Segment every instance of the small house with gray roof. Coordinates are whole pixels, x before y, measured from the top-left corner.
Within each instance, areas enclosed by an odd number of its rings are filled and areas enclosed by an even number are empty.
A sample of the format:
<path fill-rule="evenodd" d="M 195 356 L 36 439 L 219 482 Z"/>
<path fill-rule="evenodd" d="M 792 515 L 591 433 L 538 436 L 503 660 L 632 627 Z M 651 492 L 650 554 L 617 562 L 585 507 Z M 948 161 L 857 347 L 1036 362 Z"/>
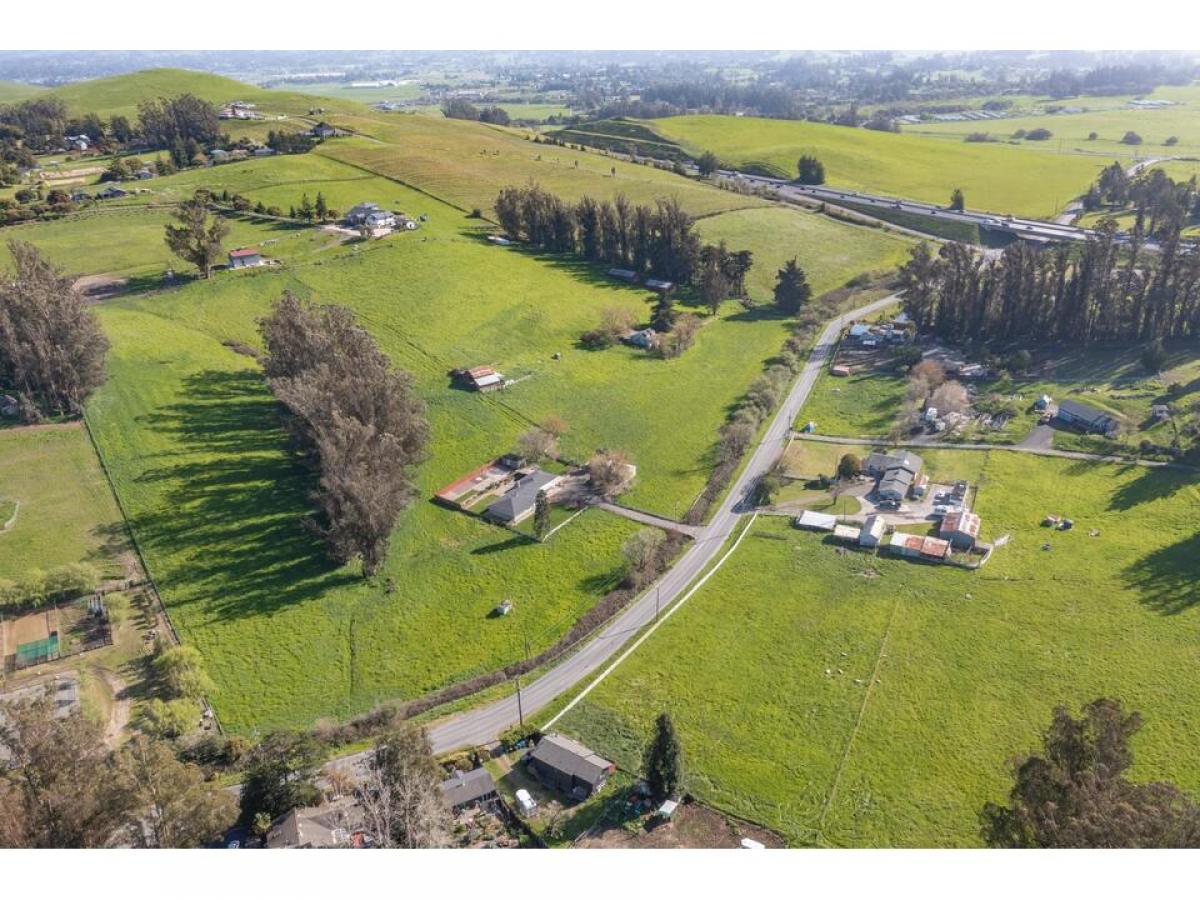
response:
<path fill-rule="evenodd" d="M 500 524 L 514 525 L 519 523 L 534 513 L 538 494 L 542 491 L 549 491 L 561 481 L 562 476 L 540 469 L 535 469 L 517 480 L 514 487 L 489 506 L 483 513 L 484 518 Z"/>

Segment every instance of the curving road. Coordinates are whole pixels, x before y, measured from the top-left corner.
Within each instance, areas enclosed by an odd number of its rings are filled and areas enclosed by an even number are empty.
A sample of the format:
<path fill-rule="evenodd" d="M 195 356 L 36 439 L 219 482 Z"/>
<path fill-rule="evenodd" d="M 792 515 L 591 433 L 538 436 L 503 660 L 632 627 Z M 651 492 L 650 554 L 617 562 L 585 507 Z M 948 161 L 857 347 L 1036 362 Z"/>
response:
<path fill-rule="evenodd" d="M 435 753 L 488 743 L 519 722 L 519 715 L 531 716 L 580 683 L 616 654 L 639 630 L 653 621 L 657 610 L 668 608 L 715 558 L 733 532 L 746 498 L 758 479 L 772 467 L 786 446 L 791 427 L 837 344 L 845 323 L 871 314 L 897 302 L 899 295 L 892 295 L 841 315 L 828 323 L 820 335 L 804 367 L 736 481 L 709 522 L 699 530 L 695 541 L 677 563 L 586 645 L 521 689 L 519 710 L 516 694 L 438 722 L 427 731 Z"/>

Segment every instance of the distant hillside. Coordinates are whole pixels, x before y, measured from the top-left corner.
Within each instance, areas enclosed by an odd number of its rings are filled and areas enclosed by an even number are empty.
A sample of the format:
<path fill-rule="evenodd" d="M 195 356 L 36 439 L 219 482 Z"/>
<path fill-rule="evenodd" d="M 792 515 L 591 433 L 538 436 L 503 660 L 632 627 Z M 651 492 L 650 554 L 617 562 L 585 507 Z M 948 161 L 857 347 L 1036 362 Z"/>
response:
<path fill-rule="evenodd" d="M 0 81 L 0 103 L 8 103 L 23 100 L 44 93 L 47 89 L 42 86 L 9 81 Z"/>
<path fill-rule="evenodd" d="M 129 74 L 78 82 L 55 89 L 51 94 L 63 100 L 71 114 L 97 113 L 105 118 L 118 114 L 132 117 L 136 114 L 138 104 L 146 100 L 188 92 L 217 104 L 240 100 L 257 104 L 266 113 L 304 114 L 316 106 L 331 111 L 362 112 L 363 106 L 352 101 L 316 97 L 293 92 L 266 90 L 225 77 L 203 72 L 166 68 L 146 70 Z"/>
<path fill-rule="evenodd" d="M 671 160 L 685 160 L 690 157 L 677 143 L 665 139 L 646 125 L 621 118 L 590 122 L 550 132 L 550 136 L 571 143 L 575 143 L 623 153 L 633 151 L 639 155 Z"/>

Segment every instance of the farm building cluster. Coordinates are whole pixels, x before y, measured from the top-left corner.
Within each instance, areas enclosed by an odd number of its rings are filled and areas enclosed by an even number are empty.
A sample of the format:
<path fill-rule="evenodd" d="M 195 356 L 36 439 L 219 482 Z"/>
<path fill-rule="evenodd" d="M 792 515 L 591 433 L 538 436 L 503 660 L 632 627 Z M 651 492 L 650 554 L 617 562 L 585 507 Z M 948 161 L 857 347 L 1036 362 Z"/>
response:
<path fill-rule="evenodd" d="M 370 230 L 374 236 L 379 236 L 397 231 L 413 231 L 419 227 L 419 221 L 402 213 L 386 209 L 373 202 L 362 202 L 351 208 L 343 219 L 346 227 Z"/>
<path fill-rule="evenodd" d="M 876 451 L 864 460 L 862 472 L 869 484 L 853 489 L 846 496 L 856 496 L 860 503 L 860 513 L 840 516 L 805 509 L 793 522 L 797 527 L 830 534 L 835 540 L 870 550 L 880 549 L 902 557 L 942 562 L 948 561 L 954 552 L 986 551 L 987 547 L 980 542 L 981 517 L 968 508 L 969 484 L 962 480 L 943 486 L 932 484 L 923 469 L 923 460 L 915 454 L 904 451 Z M 896 528 L 930 520 L 935 523 L 934 533 L 921 535 L 904 532 Z M 902 505 L 908 500 L 919 501 L 910 506 Z"/>
<path fill-rule="evenodd" d="M 435 498 L 440 502 L 455 509 L 478 512 L 487 520 L 504 525 L 517 525 L 533 514 L 539 493 L 544 492 L 551 499 L 567 477 L 529 464 L 520 455 L 508 454 L 492 461 L 465 475 L 436 493 Z"/>

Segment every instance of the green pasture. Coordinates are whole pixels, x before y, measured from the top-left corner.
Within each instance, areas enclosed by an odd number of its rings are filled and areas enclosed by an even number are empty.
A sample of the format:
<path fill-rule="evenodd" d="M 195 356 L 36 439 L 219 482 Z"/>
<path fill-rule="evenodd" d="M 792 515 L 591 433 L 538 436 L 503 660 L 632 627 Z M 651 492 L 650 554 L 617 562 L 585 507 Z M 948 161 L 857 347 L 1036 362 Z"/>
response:
<path fill-rule="evenodd" d="M 727 164 L 786 177 L 794 177 L 799 156 L 813 153 L 825 164 L 827 184 L 867 192 L 947 204 L 954 187 L 962 188 L 969 208 L 1032 216 L 1049 216 L 1087 188 L 1108 159 L 1047 152 L 1016 153 L 1005 144 L 975 144 L 929 140 L 917 135 L 893 134 L 810 122 L 708 115 L 665 118 L 646 122 L 659 134 L 684 146 L 693 156 L 710 149 Z"/>
<path fill-rule="evenodd" d="M 558 638 L 618 577 L 620 543 L 636 526 L 595 510 L 569 523 L 544 547 L 427 502 L 436 488 L 511 447 L 520 431 L 553 412 L 571 425 L 563 449 L 580 460 L 600 446 L 627 449 L 640 470 L 628 503 L 669 515 L 682 514 L 706 482 L 716 430 L 734 401 L 783 342 L 790 324 L 772 313 L 750 314 L 731 303 L 702 327 L 695 347 L 677 361 L 661 361 L 624 346 L 597 353 L 577 349 L 576 340 L 612 304 L 646 315 L 648 295 L 573 261 L 488 245 L 476 224 L 461 213 L 388 181 L 392 194 L 358 189 L 380 181 L 365 173 L 350 180 L 307 183 L 331 196 L 394 202 L 430 215 L 419 232 L 289 260 L 283 269 L 224 274 L 168 292 L 108 302 L 100 311 L 113 345 L 109 379 L 88 412 L 165 599 L 186 639 L 200 647 L 219 686 L 215 701 L 225 725 L 239 732 L 354 713 L 386 698 L 411 697 L 514 660 L 520 652 L 514 625 L 485 615 L 505 595 L 516 601 L 535 652 Z M 255 321 L 283 289 L 351 306 L 399 366 L 412 372 L 430 409 L 434 438 L 429 461 L 419 471 L 421 498 L 401 519 L 388 572 L 371 584 L 324 564 L 319 548 L 299 526 L 309 483 L 288 455 L 269 395 L 250 361 L 222 343 L 256 343 Z M 447 377 L 451 367 L 489 362 L 521 381 L 500 394 L 482 396 L 455 390 Z M 815 276 L 818 291 L 843 283 L 869 254 Z M 237 184 L 253 200 L 298 186 L 291 177 L 256 189 L 249 178 Z M 205 170 L 206 186 L 238 166 Z M 831 241 L 845 229 L 828 222 Z M 891 241 L 880 241 L 880 254 L 891 254 Z"/>
<path fill-rule="evenodd" d="M 265 115 L 307 115 L 310 109 L 320 106 L 330 110 L 354 111 L 362 108 L 357 103 L 313 96 L 304 93 L 267 90 L 215 74 L 181 69 L 159 68 L 97 79 L 79 81 L 53 89 L 50 95 L 62 100 L 72 116 L 93 112 L 107 119 L 114 115 L 124 115 L 132 119 L 136 118 L 138 104 L 144 101 L 190 93 L 218 105 L 238 100 L 256 104 L 259 112 Z"/>
<path fill-rule="evenodd" d="M 913 242 L 906 238 L 879 230 L 837 223 L 818 213 L 792 207 L 772 206 L 723 213 L 701 219 L 697 229 L 705 242 L 714 243 L 723 240 L 733 249 L 751 249 L 754 254 L 754 264 L 747 282 L 751 299 L 771 303 L 778 271 L 795 256 L 817 293 L 842 286 L 846 277 L 869 271 L 891 269 L 903 263 Z"/>
<path fill-rule="evenodd" d="M 12 510 L 5 501 L 18 503 L 16 522 L 7 530 L 0 532 L 0 579 L 19 579 L 32 569 L 48 569 L 72 563 L 88 562 L 109 575 L 119 576 L 125 572 L 117 556 L 127 549 L 120 511 L 104 477 L 85 431 L 77 425 L 0 429 L 0 506 L 6 510 L 0 519 L 7 520 Z"/>
<path fill-rule="evenodd" d="M 1172 100 L 1176 105 L 1160 108 L 1139 108 L 1129 105 L 1127 98 L 1098 98 L 1103 102 L 1095 103 L 1096 98 L 1079 98 L 1060 101 L 1059 106 L 1086 108 L 1084 112 L 1026 116 L 982 122 L 923 123 L 905 127 L 905 133 L 960 141 L 967 133 L 983 131 L 1006 141 L 1019 129 L 1048 128 L 1053 137 L 1045 142 L 1020 141 L 1021 146 L 1077 154 L 1084 153 L 1130 161 L 1153 157 L 1200 156 L 1200 86 L 1161 88 L 1147 98 Z M 1144 139 L 1141 145 L 1124 144 L 1120 141 L 1127 131 L 1134 131 Z M 1170 137 L 1176 137 L 1179 142 L 1171 147 L 1163 144 Z M 1091 132 L 1098 134 L 1096 140 L 1088 140 Z"/>
<path fill-rule="evenodd" d="M 796 845 L 931 847 L 979 845 L 978 812 L 984 801 L 1002 799 L 1007 789 L 1006 759 L 1034 747 L 1055 703 L 1078 706 L 1098 696 L 1116 696 L 1143 713 L 1147 724 L 1135 743 L 1135 779 L 1169 778 L 1193 793 L 1200 785 L 1200 769 L 1190 748 L 1199 720 L 1200 680 L 1189 675 L 1197 611 L 1191 586 L 1198 496 L 1193 476 L 1167 471 L 1036 458 L 1013 453 L 929 451 L 941 474 L 976 479 L 985 538 L 1012 537 L 978 573 L 852 552 L 842 555 L 823 537 L 794 530 L 786 519 L 760 519 L 727 564 L 683 609 L 559 723 L 566 730 L 636 771 L 641 742 L 657 712 L 670 711 L 682 737 L 690 790 L 707 802 L 775 828 Z M 1047 511 L 1073 516 L 1076 529 L 1051 533 L 1038 526 Z"/>
<path fill-rule="evenodd" d="M 466 211 L 477 207 L 490 217 L 497 192 L 505 186 L 534 180 L 547 190 L 573 200 L 585 194 L 609 199 L 622 192 L 634 202 L 652 203 L 659 197 L 676 196 L 693 215 L 765 205 L 764 201 L 713 188 L 652 167 L 620 161 L 597 153 L 532 142 L 530 133 L 433 116 L 376 114 L 372 116 L 334 116 L 331 122 L 368 136 L 340 139 L 323 144 L 315 151 L 415 186 Z"/>
<path fill-rule="evenodd" d="M 39 85 L 10 81 L 0 81 L 0 103 L 11 103 L 18 102 L 35 97 L 44 92 L 47 89 Z"/>

